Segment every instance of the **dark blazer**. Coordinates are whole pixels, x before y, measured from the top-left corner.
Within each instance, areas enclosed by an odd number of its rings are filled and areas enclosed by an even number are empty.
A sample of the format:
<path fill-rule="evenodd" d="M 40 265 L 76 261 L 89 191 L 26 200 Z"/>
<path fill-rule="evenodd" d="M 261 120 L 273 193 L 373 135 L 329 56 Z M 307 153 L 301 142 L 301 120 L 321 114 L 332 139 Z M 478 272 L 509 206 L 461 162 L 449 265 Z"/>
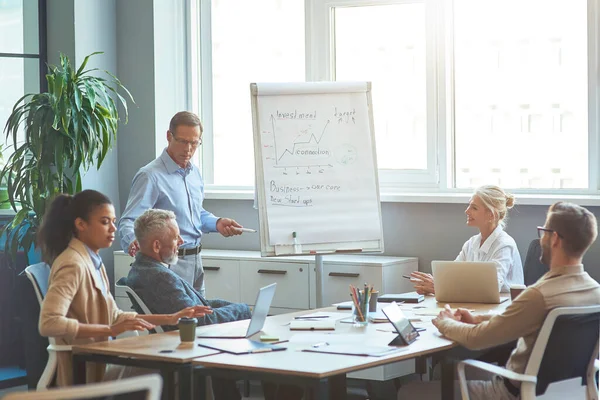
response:
<path fill-rule="evenodd" d="M 186 307 L 200 305 L 211 306 L 214 312 L 198 318 L 198 325 L 206 325 L 247 319 L 251 318 L 250 308 L 246 304 L 229 302 L 222 300 L 207 300 L 187 282 L 165 265 L 150 257 L 138 252 L 127 277 L 127 285 L 135 291 L 153 314 L 169 314 L 177 312 Z M 166 330 L 175 330 L 175 326 L 162 326 Z"/>

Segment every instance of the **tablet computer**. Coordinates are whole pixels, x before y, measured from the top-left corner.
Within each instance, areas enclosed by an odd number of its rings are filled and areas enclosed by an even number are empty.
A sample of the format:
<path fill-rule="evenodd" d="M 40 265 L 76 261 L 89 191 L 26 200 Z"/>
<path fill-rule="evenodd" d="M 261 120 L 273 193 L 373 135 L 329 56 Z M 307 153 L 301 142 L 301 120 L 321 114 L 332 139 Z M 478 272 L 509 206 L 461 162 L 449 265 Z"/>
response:
<path fill-rule="evenodd" d="M 395 328 L 399 335 L 388 345 L 401 346 L 408 345 L 416 340 L 419 335 L 419 333 L 395 302 L 392 302 L 389 306 L 382 308 L 382 311 Z"/>

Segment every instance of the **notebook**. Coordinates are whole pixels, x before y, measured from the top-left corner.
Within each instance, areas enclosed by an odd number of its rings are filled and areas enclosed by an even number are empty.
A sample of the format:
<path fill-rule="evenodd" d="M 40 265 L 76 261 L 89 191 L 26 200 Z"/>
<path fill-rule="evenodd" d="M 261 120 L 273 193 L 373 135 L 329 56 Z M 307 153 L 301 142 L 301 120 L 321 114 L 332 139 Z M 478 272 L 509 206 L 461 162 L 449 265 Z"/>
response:
<path fill-rule="evenodd" d="M 391 302 L 402 303 L 402 302 L 407 303 L 418 303 L 424 301 L 424 295 L 420 294 L 416 292 L 406 292 L 408 293 L 394 294 L 390 294 L 380 295 L 378 298 L 378 302 L 391 303 Z"/>
<path fill-rule="evenodd" d="M 259 290 L 255 304 L 249 324 L 245 333 L 243 330 L 244 328 L 240 326 L 235 326 L 228 330 L 218 329 L 214 329 L 214 333 L 207 329 L 197 336 L 199 339 L 208 338 L 238 339 L 251 337 L 253 335 L 259 332 L 263 327 L 267 317 L 275 292 L 277 283 L 274 283 Z"/>
<path fill-rule="evenodd" d="M 204 347 L 229 353 L 234 354 L 244 354 L 259 353 L 285 350 L 287 347 L 275 344 L 257 342 L 247 339 L 237 339 L 233 340 L 229 339 L 210 339 L 208 340 L 204 340 L 197 345 Z"/>

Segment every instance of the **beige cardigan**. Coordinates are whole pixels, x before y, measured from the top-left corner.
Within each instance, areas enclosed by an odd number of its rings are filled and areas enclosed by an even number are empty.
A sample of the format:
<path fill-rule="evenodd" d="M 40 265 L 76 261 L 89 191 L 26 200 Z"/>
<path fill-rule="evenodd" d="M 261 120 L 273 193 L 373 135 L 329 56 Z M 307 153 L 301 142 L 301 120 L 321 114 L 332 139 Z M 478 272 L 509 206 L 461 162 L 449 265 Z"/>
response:
<path fill-rule="evenodd" d="M 101 273 L 107 292 L 106 298 L 102 292 L 102 287 L 92 261 L 84 244 L 75 238 L 70 241 L 68 246 L 57 258 L 52 265 L 49 280 L 48 292 L 42 304 L 39 323 L 39 329 L 42 336 L 54 337 L 59 345 L 81 344 L 108 340 L 108 337 L 102 337 L 75 339 L 79 328 L 78 323 L 111 325 L 120 321 L 136 317 L 137 313 L 120 311 L 109 291 L 110 286 L 104 265 L 101 268 Z M 71 352 L 58 352 L 57 386 L 68 386 L 73 384 Z M 102 364 L 91 368 L 90 364 L 87 369 L 87 382 L 101 382 L 106 367 Z"/>

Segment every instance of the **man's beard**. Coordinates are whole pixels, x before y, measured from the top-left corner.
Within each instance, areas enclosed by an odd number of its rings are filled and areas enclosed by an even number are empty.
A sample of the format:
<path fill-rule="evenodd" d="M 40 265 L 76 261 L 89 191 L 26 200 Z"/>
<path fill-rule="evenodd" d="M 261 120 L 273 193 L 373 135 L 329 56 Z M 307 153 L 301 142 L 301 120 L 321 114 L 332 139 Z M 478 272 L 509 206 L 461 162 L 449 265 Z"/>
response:
<path fill-rule="evenodd" d="M 551 258 L 551 250 L 550 248 L 543 245 L 541 247 L 541 254 L 540 259 L 541 263 L 549 267 L 550 266 Z"/>
<path fill-rule="evenodd" d="M 178 260 L 178 254 L 176 253 L 172 253 L 170 256 L 166 257 L 161 257 L 163 263 L 170 265 L 174 265 L 177 264 Z"/>

